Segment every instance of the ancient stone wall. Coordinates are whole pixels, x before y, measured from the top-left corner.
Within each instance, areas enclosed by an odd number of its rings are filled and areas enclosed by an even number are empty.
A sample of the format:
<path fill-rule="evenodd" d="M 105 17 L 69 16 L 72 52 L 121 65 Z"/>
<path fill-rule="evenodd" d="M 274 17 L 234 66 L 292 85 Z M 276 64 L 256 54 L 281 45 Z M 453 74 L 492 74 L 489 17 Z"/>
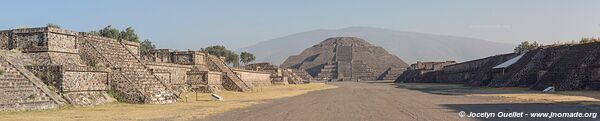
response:
<path fill-rule="evenodd" d="M 140 49 L 139 51 L 140 45 L 141 44 L 137 42 L 125 41 L 120 41 L 131 53 L 132 51 L 132 56 L 133 54 L 136 58 L 140 59 L 138 58 L 141 58 Z"/>
<path fill-rule="evenodd" d="M 66 101 L 55 92 L 55 90 L 51 90 L 42 80 L 38 78 L 24 66 L 26 63 L 30 63 L 31 59 L 17 52 L 9 51 L 0 51 L 0 68 L 4 73 L 0 74 L 0 105 L 0 110 L 12 110 L 35 109 L 40 109 L 55 108 L 64 104 Z"/>
<path fill-rule="evenodd" d="M 188 65 L 182 65 L 170 63 L 147 62 L 148 67 L 150 67 L 155 75 L 159 76 L 160 79 L 173 88 L 180 90 L 187 90 L 187 81 L 188 76 L 187 72 L 192 70 L 193 67 Z"/>
<path fill-rule="evenodd" d="M 16 96 L 12 93 L 2 93 L 2 99 L 9 99 L 6 94 L 17 99 L 36 99 L 37 101 L 32 100 L 35 105 L 31 105 L 26 101 L 3 103 L 11 105 L 0 108 L 36 108 L 55 107 L 66 102 L 76 105 L 95 105 L 114 101 L 115 99 L 133 103 L 152 103 L 159 104 L 174 103 L 178 97 L 177 92 L 184 91 L 189 87 L 202 86 L 209 92 L 226 88 L 232 90 L 247 91 L 249 87 L 260 86 L 266 86 L 271 84 L 270 73 L 262 72 L 240 71 L 238 77 L 219 57 L 209 59 L 206 53 L 191 51 L 175 51 L 171 50 L 144 52 L 139 51 L 139 43 L 112 39 L 98 36 L 83 32 L 79 33 L 50 27 L 42 27 L 40 28 L 29 28 L 0 31 L 0 49 L 22 52 L 18 55 L 0 54 L 0 56 L 9 56 L 18 58 L 19 62 L 13 60 L 16 70 L 10 69 L 11 77 L 27 77 L 19 83 L 29 86 L 27 94 L 35 94 L 34 97 L 26 96 L 20 93 Z M 17 84 L 7 83 L 1 86 L 20 86 Z M 212 70 L 209 66 L 208 62 L 212 62 Z M 243 76 L 246 80 L 242 80 L 239 76 Z M 0 77 L 0 82 L 4 78 Z"/>
<path fill-rule="evenodd" d="M 139 44 L 91 35 L 84 33 L 80 33 L 78 39 L 84 49 L 79 50 L 84 50 L 89 52 L 80 52 L 85 59 L 91 59 L 95 58 L 100 59 L 102 64 L 110 68 L 114 74 L 111 74 L 112 78 L 110 79 L 122 79 L 120 80 L 111 80 L 111 87 L 121 95 L 128 95 L 127 98 L 122 98 L 126 101 L 134 103 L 153 103 L 158 104 L 175 103 L 177 96 L 175 91 L 180 91 L 172 88 L 157 75 L 152 72 L 151 68 L 146 65 L 140 58 L 138 49 Z M 94 61 L 88 60 L 87 62 L 92 62 Z M 129 50 L 131 49 L 136 49 L 136 50 Z"/>
<path fill-rule="evenodd" d="M 2 30 L 4 31 L 0 31 L 0 50 L 8 50 L 9 48 L 9 42 L 10 44 L 12 40 L 11 39 L 11 31 L 9 30 Z"/>
<path fill-rule="evenodd" d="M 510 53 L 512 54 L 507 54 L 492 56 L 484 58 L 460 63 L 450 64 L 454 62 L 437 62 L 417 63 L 412 65 L 412 69 L 407 71 L 406 74 L 402 74 L 399 78 L 396 79 L 396 82 L 425 82 L 448 83 L 461 83 L 469 85 L 477 86 L 481 86 L 489 84 L 492 78 L 492 74 L 493 67 L 512 58 L 518 54 Z M 443 65 L 443 68 L 438 67 Z"/>
<path fill-rule="evenodd" d="M 252 87 L 256 87 L 269 86 L 271 85 L 271 77 L 270 79 L 271 74 L 267 72 L 254 71 L 238 69 L 234 69 L 234 71 L 245 83 L 249 83 Z"/>
<path fill-rule="evenodd" d="M 205 79 L 207 83 L 207 85 L 211 85 L 218 86 L 222 87 L 223 82 L 222 78 L 223 76 L 222 72 L 214 72 L 210 71 L 212 72 L 207 72 L 207 77 Z"/>
<path fill-rule="evenodd" d="M 441 70 L 445 67 L 449 65 L 455 64 L 455 61 L 435 62 L 424 62 L 418 61 L 417 63 L 411 64 L 411 67 L 395 79 L 395 82 L 423 82 L 428 81 L 426 82 L 431 82 L 438 79 L 424 77 L 424 74 L 427 73 Z M 457 79 L 460 80 L 465 80 L 463 79 Z"/>
<path fill-rule="evenodd" d="M 508 54 L 495 56 L 447 66 L 443 69 L 439 71 L 430 72 L 423 74 L 421 81 L 417 82 L 462 83 L 474 86 L 511 87 L 529 87 L 532 89 L 541 90 L 550 87 L 554 87 L 558 90 L 600 89 L 600 61 L 600 43 L 588 43 L 584 44 L 567 45 L 553 46 L 547 46 L 532 50 L 517 56 L 517 54 Z"/>
<path fill-rule="evenodd" d="M 181 64 L 186 65 L 206 65 L 206 54 L 204 53 L 193 51 L 176 51 L 178 52 L 174 52 L 172 57 L 174 62 L 173 63 Z"/>
<path fill-rule="evenodd" d="M 464 83 L 469 85 L 480 86 L 489 84 L 492 78 L 490 73 L 493 67 L 514 57 L 518 54 L 510 53 L 512 54 L 507 54 L 492 56 L 481 59 L 460 63 L 455 64 L 446 66 L 441 70 L 442 72 L 436 75 L 438 80 L 429 80 L 434 82 L 449 83 Z"/>
<path fill-rule="evenodd" d="M 453 61 L 437 62 L 425 62 L 417 61 L 417 63 L 411 64 L 411 68 L 413 69 L 417 69 L 432 70 L 440 70 L 444 68 L 445 66 L 454 64 L 457 62 Z"/>
<path fill-rule="evenodd" d="M 175 52 L 175 50 L 169 49 L 153 49 L 155 50 L 150 50 L 145 52 L 141 52 L 141 59 L 147 62 L 158 62 L 169 63 L 173 63 L 173 54 L 171 53 Z"/>
<path fill-rule="evenodd" d="M 543 69 L 538 73 L 539 79 L 536 83 L 532 85 L 532 89 L 536 89 L 540 90 L 552 86 L 559 90 L 576 90 L 589 88 L 590 89 L 600 89 L 598 82 L 598 78 L 597 72 L 600 59 L 600 43 L 596 42 L 597 43 L 591 43 L 574 45 L 568 46 L 568 51 L 565 52 L 563 56 L 553 62 L 549 68 Z"/>

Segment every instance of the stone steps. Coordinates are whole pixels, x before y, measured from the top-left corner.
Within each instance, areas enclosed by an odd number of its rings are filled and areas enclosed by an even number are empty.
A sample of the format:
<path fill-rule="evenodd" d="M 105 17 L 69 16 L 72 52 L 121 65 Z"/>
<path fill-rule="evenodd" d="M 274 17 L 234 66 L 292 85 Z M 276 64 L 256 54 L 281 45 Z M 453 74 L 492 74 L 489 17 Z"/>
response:
<path fill-rule="evenodd" d="M 320 72 L 317 75 L 316 79 L 320 81 L 328 81 L 332 79 L 336 79 L 337 77 L 337 65 L 335 64 L 328 64 L 324 65 Z"/>
<path fill-rule="evenodd" d="M 95 46 L 100 50 L 98 50 L 106 59 L 110 61 L 113 67 L 120 69 L 119 73 L 120 71 L 127 79 L 140 84 L 133 88 L 139 88 L 144 94 L 148 99 L 146 103 L 159 104 L 163 104 L 172 103 L 176 102 L 177 96 L 170 90 L 151 72 L 133 55 L 129 51 L 126 47 L 119 42 L 107 42 L 101 43 L 96 41 L 90 40 L 91 44 L 103 45 L 101 46 Z"/>
<path fill-rule="evenodd" d="M 223 73 L 226 78 L 226 79 L 222 81 L 231 81 L 229 82 L 224 82 L 226 83 L 224 86 L 225 88 L 229 88 L 229 90 L 235 90 L 245 92 L 250 90 L 250 86 L 245 83 L 228 67 L 223 60 L 216 56 L 210 55 L 209 54 L 208 59 L 212 65 L 216 66 L 218 70 L 219 70 Z M 237 88 L 238 89 L 233 89 L 233 88 Z M 226 84 L 228 83 L 232 83 L 230 84 Z"/>
<path fill-rule="evenodd" d="M 0 110 L 14 110 L 33 109 L 43 109 L 54 108 L 59 107 L 53 101 L 47 100 L 49 101 L 35 101 L 31 102 L 15 103 L 0 103 Z"/>
<path fill-rule="evenodd" d="M 0 67 L 5 71 L 0 77 L 0 110 L 10 110 L 33 109 L 38 109 L 53 108 L 58 106 L 54 101 L 38 88 L 15 68 L 6 61 L 4 59 L 0 59 Z"/>

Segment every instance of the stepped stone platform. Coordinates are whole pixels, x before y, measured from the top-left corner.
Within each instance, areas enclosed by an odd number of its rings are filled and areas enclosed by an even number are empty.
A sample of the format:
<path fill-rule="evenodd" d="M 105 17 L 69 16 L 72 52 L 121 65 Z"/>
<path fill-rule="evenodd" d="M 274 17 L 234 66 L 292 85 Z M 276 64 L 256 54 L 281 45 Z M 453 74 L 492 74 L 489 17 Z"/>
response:
<path fill-rule="evenodd" d="M 430 82 L 436 80 L 434 79 L 424 79 L 423 75 L 426 73 L 436 71 L 442 70 L 445 66 L 454 64 L 456 63 L 455 61 L 435 62 L 426 62 L 416 61 L 418 62 L 410 65 L 412 66 L 405 71 L 399 76 L 395 79 L 395 82 Z"/>
<path fill-rule="evenodd" d="M 280 66 L 283 68 L 288 68 L 296 70 L 304 70 L 311 76 L 320 81 L 328 81 L 332 80 L 347 81 L 367 80 L 388 79 L 394 79 L 402 73 L 408 65 L 398 57 L 389 53 L 381 47 L 372 45 L 364 40 L 356 37 L 333 37 L 325 40 L 318 44 L 306 49 L 298 55 L 291 56 Z"/>
<path fill-rule="evenodd" d="M 407 75 L 397 79 L 398 82 L 425 82 L 448 83 L 462 83 L 474 86 L 507 87 L 526 87 L 537 90 L 542 90 L 548 87 L 554 87 L 558 90 L 573 90 L 592 89 L 596 90 L 600 89 L 600 42 L 570 45 L 546 46 L 520 54 L 515 53 L 493 56 L 481 59 L 450 65 L 446 66 L 442 69 L 437 71 L 426 72 L 422 74 L 408 73 L 402 75 Z"/>
<path fill-rule="evenodd" d="M 2 55 L 0 55 L 0 70 L 3 72 L 0 76 L 0 110 L 17 110 L 38 109 L 42 109 L 55 108 L 62 105 L 66 103 L 65 99 L 64 99 L 55 92 L 49 88 L 43 81 L 38 78 L 32 73 L 25 68 L 20 60 L 26 60 L 20 56 L 20 53 L 1 51 Z"/>
<path fill-rule="evenodd" d="M 280 68 L 277 66 L 267 62 L 262 62 L 264 63 L 257 63 L 249 64 L 243 67 L 246 70 L 258 71 L 262 71 L 270 73 L 271 84 L 276 84 L 283 85 L 290 84 L 298 84 L 309 83 L 312 79 L 313 78 L 309 76 L 308 77 L 306 72 L 305 71 L 289 69 Z"/>
<path fill-rule="evenodd" d="M 268 72 L 236 72 L 225 64 L 222 58 L 208 54 L 194 51 L 176 51 L 168 49 L 153 50 L 146 52 L 141 52 L 139 43 L 102 37 L 83 32 L 76 32 L 50 27 L 43 27 L 39 28 L 26 28 L 0 31 L 0 70 L 4 70 L 0 74 L 0 110 L 18 110 L 56 108 L 65 104 L 82 105 L 95 105 L 119 101 L 134 103 L 167 104 L 174 103 L 180 99 L 179 94 L 185 91 L 214 92 L 223 89 L 235 91 L 249 91 L 256 84 L 267 85 L 270 81 Z M 244 76 L 247 80 L 241 80 L 240 75 Z M 267 77 L 266 79 L 254 77 Z"/>

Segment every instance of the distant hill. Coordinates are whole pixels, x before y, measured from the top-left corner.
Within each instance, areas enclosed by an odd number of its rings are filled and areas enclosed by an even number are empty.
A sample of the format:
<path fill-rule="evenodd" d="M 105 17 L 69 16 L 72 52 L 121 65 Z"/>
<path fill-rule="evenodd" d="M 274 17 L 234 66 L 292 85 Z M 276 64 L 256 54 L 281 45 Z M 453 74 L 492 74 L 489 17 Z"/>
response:
<path fill-rule="evenodd" d="M 298 33 L 274 39 L 261 42 L 254 45 L 238 49 L 241 51 L 249 51 L 257 56 L 257 62 L 271 62 L 275 64 L 280 64 L 289 56 L 298 54 L 304 49 L 312 46 L 329 37 L 337 37 L 341 36 L 356 37 L 362 38 L 370 43 L 377 46 L 381 46 L 391 53 L 396 55 L 408 63 L 413 63 L 417 61 L 443 61 L 448 60 L 465 61 L 503 53 L 511 52 L 515 45 L 493 42 L 485 40 L 471 38 L 410 32 L 385 29 L 369 27 L 350 27 L 336 30 L 316 30 Z"/>

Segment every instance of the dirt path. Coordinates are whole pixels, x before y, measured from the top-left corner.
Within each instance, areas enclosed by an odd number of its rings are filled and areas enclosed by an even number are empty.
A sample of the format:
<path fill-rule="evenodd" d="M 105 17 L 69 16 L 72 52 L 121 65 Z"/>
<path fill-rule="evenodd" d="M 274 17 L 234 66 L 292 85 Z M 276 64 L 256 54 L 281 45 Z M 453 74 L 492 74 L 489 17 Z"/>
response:
<path fill-rule="evenodd" d="M 261 121 L 285 121 L 289 120 L 296 121 L 351 121 L 358 120 L 363 121 L 367 120 L 372 121 L 426 120 L 440 121 L 467 120 L 594 120 L 589 118 L 489 118 L 463 118 L 459 117 L 459 111 L 482 113 L 487 112 L 523 112 L 527 113 L 532 112 L 600 112 L 597 108 L 592 108 L 579 105 L 558 103 L 533 102 L 515 101 L 497 97 L 488 97 L 457 95 L 443 95 L 426 93 L 419 91 L 397 88 L 392 83 L 366 83 L 345 82 L 341 83 L 332 83 L 339 88 L 312 92 L 299 96 L 281 99 L 266 103 L 227 112 L 200 120 L 238 121 L 242 120 Z"/>

